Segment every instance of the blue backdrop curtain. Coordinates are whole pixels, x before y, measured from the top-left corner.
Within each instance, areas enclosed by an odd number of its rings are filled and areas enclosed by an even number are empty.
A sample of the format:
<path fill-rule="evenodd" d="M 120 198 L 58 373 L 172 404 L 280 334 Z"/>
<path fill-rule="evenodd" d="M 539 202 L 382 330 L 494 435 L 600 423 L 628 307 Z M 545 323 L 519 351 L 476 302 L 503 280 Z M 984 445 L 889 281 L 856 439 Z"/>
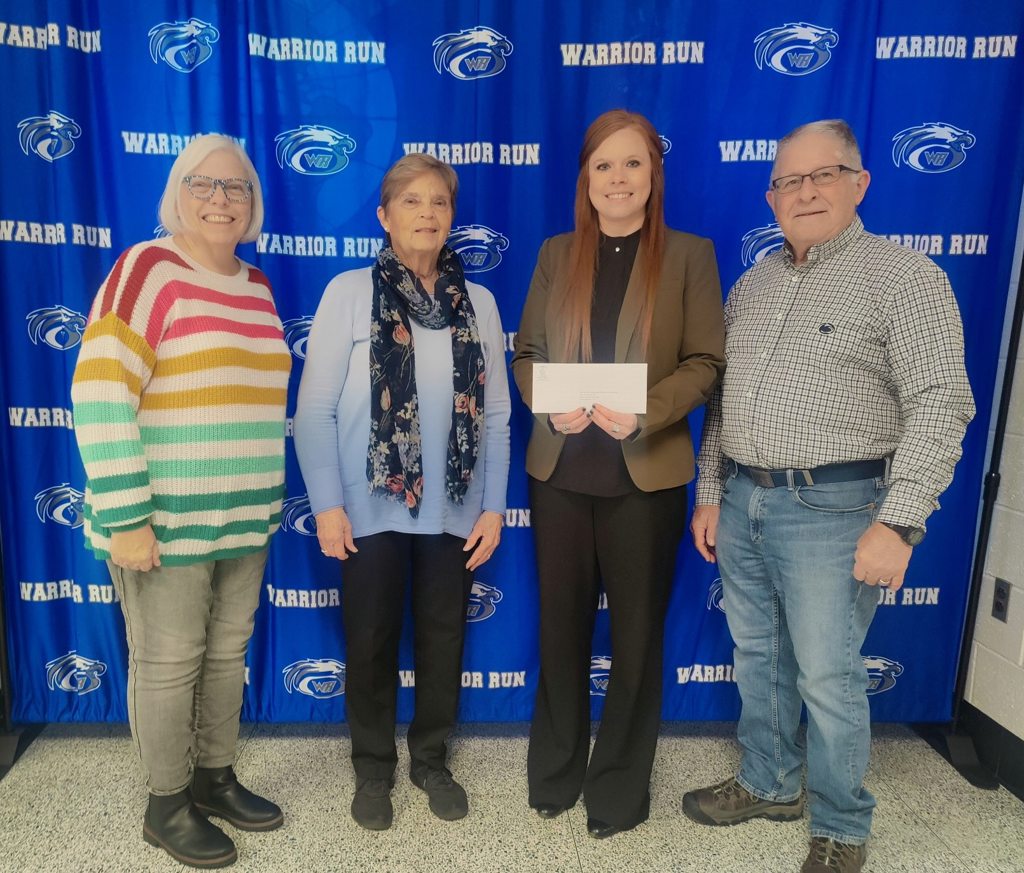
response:
<path fill-rule="evenodd" d="M 463 185 L 452 239 L 473 278 L 496 293 L 510 348 L 538 249 L 544 237 L 570 228 L 578 148 L 588 121 L 607 108 L 624 107 L 649 115 L 664 139 L 669 224 L 714 239 L 725 288 L 782 239 L 763 198 L 777 138 L 796 125 L 820 117 L 846 117 L 859 135 L 872 183 L 861 212 L 868 229 L 930 254 L 950 275 L 965 322 L 968 368 L 979 407 L 954 481 L 915 555 L 905 587 L 880 608 L 866 646 L 876 719 L 945 720 L 950 714 L 994 381 L 1024 169 L 1022 4 L 997 0 L 978 6 L 924 2 L 696 2 L 688 0 L 521 2 L 238 2 L 2 2 L 0 6 L 0 159 L 0 331 L 3 487 L 0 496 L 14 714 L 16 721 L 125 720 L 123 621 L 104 566 L 83 548 L 80 501 L 85 478 L 74 442 L 68 390 L 86 314 L 97 288 L 124 247 L 162 233 L 155 209 L 174 155 L 197 133 L 219 132 L 243 140 L 264 182 L 265 234 L 240 253 L 269 274 L 294 357 L 289 415 L 302 369 L 305 337 L 323 287 L 338 272 L 367 265 L 383 239 L 374 211 L 381 175 L 406 150 L 428 150 L 455 165 Z M 340 617 L 341 573 L 317 548 L 305 488 L 289 442 L 285 525 L 273 544 L 250 657 L 244 713 L 252 719 L 343 720 L 345 653 Z M 516 399 L 507 527 L 499 554 L 479 571 L 470 610 L 461 715 L 468 720 L 528 720 L 537 671 L 537 594 L 522 458 L 531 417 Z M 732 719 L 739 713 L 720 583 L 688 543 L 682 548 L 668 620 L 664 716 L 675 719 Z M 595 634 L 591 688 L 597 714 L 612 658 L 604 610 Z M 414 691 L 411 652 L 404 646 L 400 715 L 408 718 Z"/>

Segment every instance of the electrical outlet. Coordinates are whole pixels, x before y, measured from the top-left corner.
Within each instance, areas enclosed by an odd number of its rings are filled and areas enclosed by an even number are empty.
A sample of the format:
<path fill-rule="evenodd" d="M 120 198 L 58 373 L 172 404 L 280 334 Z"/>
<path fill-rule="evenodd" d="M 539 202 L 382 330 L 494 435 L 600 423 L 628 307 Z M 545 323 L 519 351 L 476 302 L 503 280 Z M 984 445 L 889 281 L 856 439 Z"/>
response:
<path fill-rule="evenodd" d="M 995 618 L 1005 623 L 1008 619 L 1008 611 L 1011 587 L 1009 582 L 1000 578 L 996 578 L 995 581 L 991 615 Z"/>

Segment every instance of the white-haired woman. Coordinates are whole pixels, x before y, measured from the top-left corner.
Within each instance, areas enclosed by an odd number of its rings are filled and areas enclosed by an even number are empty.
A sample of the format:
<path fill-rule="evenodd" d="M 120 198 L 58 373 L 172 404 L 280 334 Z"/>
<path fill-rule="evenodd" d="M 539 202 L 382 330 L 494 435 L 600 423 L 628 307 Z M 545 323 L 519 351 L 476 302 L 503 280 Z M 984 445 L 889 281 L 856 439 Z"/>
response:
<path fill-rule="evenodd" d="M 283 823 L 281 808 L 241 787 L 233 771 L 244 680 L 244 657 L 253 627 L 269 539 L 279 525 L 283 493 L 285 402 L 291 360 L 266 276 L 234 255 L 237 243 L 256 239 L 264 217 L 260 184 L 250 159 L 232 139 L 213 135 L 196 138 L 173 163 L 160 206 L 160 220 L 172 236 L 136 244 L 121 255 L 94 300 L 73 381 L 76 434 L 86 471 L 85 526 L 87 544 L 108 566 L 123 608 L 128 644 L 128 713 L 149 793 L 142 837 L 183 863 L 197 867 L 223 867 L 237 859 L 233 841 L 205 817 L 213 814 L 245 830 L 269 830 Z"/>
<path fill-rule="evenodd" d="M 446 767 L 448 738 L 457 714 L 466 611 L 474 570 L 489 559 L 498 545 L 504 516 L 509 455 L 509 397 L 501 322 L 493 294 L 465 279 L 460 259 L 445 243 L 453 220 L 458 183 L 454 170 L 431 156 L 410 153 L 396 162 L 384 176 L 377 214 L 388 240 L 373 266 L 337 275 L 326 288 L 310 333 L 295 419 L 295 446 L 316 520 L 322 553 L 344 561 L 343 614 L 346 645 L 346 709 L 357 786 L 350 812 L 360 826 L 379 831 L 393 824 L 392 790 L 397 759 L 395 729 L 399 639 L 409 577 L 415 632 L 416 711 L 408 732 L 411 781 L 427 793 L 432 812 L 444 821 L 467 815 L 468 797 Z"/>

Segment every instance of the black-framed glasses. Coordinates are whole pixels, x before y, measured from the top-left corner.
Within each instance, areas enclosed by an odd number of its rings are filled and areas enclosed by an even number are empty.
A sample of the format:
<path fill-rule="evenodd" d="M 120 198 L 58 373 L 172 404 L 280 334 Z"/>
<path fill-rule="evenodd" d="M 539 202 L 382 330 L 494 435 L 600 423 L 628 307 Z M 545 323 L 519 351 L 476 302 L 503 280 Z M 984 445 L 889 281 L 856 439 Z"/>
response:
<path fill-rule="evenodd" d="M 810 178 L 815 187 L 826 187 L 836 183 L 843 172 L 857 173 L 864 172 L 844 165 L 833 165 L 820 168 L 808 174 L 797 174 L 782 176 L 771 181 L 771 188 L 778 193 L 792 193 L 802 188 L 804 178 Z"/>
<path fill-rule="evenodd" d="M 199 200 L 208 201 L 213 197 L 217 187 L 221 187 L 227 199 L 233 202 L 245 202 L 250 199 L 253 186 L 250 180 L 239 178 L 220 179 L 202 175 L 190 175 L 183 178 L 182 183 L 186 184 L 192 197 Z"/>

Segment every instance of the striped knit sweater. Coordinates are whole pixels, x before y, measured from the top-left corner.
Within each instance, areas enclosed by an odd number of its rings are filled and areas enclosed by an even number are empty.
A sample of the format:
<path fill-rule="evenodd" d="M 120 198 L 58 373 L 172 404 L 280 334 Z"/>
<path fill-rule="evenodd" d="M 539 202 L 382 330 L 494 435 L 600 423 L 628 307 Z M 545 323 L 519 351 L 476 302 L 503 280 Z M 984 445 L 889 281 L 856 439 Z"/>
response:
<path fill-rule="evenodd" d="M 72 395 L 78 443 L 87 474 L 84 517 L 87 543 L 98 558 L 109 558 L 111 530 L 127 530 L 151 523 L 159 545 L 162 564 L 171 566 L 234 557 L 260 549 L 279 526 L 284 487 L 284 435 L 286 399 L 291 360 L 266 276 L 244 262 L 238 275 L 228 277 L 207 270 L 184 254 L 169 238 L 135 245 L 121 255 L 93 303 L 73 380 Z"/>

